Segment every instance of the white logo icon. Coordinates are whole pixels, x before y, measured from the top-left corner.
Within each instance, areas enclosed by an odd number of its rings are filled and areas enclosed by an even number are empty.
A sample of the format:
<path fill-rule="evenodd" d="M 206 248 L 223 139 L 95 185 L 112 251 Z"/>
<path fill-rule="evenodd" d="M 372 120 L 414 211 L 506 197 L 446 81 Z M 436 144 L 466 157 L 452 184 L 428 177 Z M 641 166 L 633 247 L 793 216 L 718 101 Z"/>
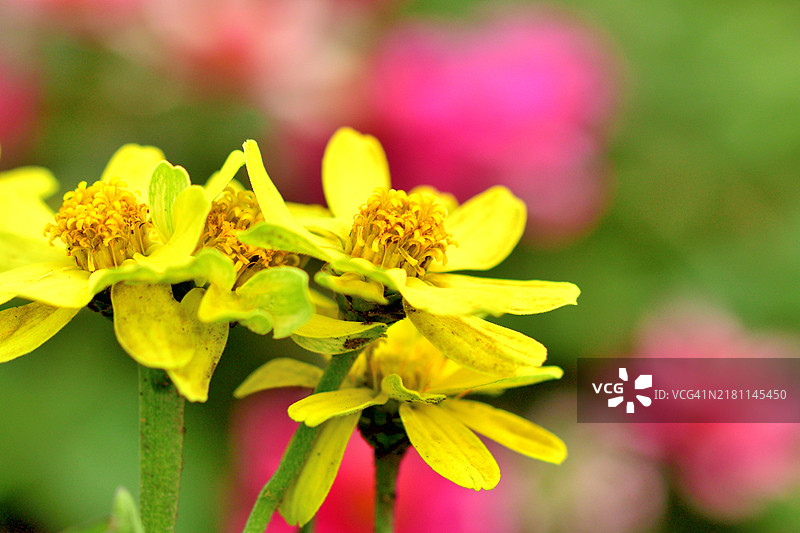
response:
<path fill-rule="evenodd" d="M 647 389 L 652 387 L 652 375 L 639 375 L 634 382 L 634 388 L 637 390 Z M 623 396 L 621 395 L 608 399 L 608 406 L 612 408 L 616 407 L 621 404 L 624 400 Z M 650 406 L 652 402 L 651 398 L 647 396 L 637 394 L 636 399 L 645 407 Z M 628 380 L 627 368 L 619 368 L 619 378 L 623 381 L 627 382 Z M 634 413 L 635 405 L 633 401 L 626 401 L 626 413 Z"/>

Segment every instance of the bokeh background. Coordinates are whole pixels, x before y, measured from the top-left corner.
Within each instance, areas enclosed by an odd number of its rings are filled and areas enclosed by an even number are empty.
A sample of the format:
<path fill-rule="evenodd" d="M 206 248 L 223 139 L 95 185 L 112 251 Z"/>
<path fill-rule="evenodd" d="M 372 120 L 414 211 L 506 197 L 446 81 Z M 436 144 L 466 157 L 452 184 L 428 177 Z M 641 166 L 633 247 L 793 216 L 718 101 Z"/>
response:
<path fill-rule="evenodd" d="M 551 362 L 566 368 L 563 381 L 509 393 L 497 402 L 557 432 L 569 445 L 570 457 L 560 468 L 497 452 L 505 475 L 495 492 L 475 494 L 438 479 L 413 456 L 401 471 L 400 524 L 406 532 L 445 531 L 556 532 L 800 532 L 800 425 L 666 425 L 659 427 L 575 424 L 575 358 L 610 356 L 800 357 L 800 31 L 800 4 L 794 1 L 580 0 L 546 3 L 445 0 L 0 0 L 0 170 L 30 164 L 49 167 L 68 191 L 82 180 L 94 181 L 115 149 L 128 141 L 156 145 L 201 183 L 247 138 L 258 139 L 271 174 L 289 200 L 320 202 L 319 168 L 324 143 L 337 126 L 350 125 L 378 136 L 385 145 L 395 183 L 406 188 L 427 182 L 464 200 L 492 184 L 505 184 L 529 204 L 529 223 L 522 245 L 491 276 L 575 281 L 583 290 L 579 306 L 531 317 L 501 317 L 497 322 L 521 330 L 548 345 Z M 42 349 L 0 367 L 0 531 L 56 531 L 105 516 L 116 486 L 137 487 L 137 384 L 135 363 L 117 347 L 109 321 L 86 310 Z M 178 531 L 236 531 L 292 428 L 282 410 L 291 398 L 267 394 L 236 402 L 231 391 L 253 370 L 271 356 L 299 353 L 290 341 L 274 341 L 235 327 L 204 404 L 187 406 L 186 458 Z M 356 436 L 317 529 L 321 532 L 369 531 L 369 460 Z"/>

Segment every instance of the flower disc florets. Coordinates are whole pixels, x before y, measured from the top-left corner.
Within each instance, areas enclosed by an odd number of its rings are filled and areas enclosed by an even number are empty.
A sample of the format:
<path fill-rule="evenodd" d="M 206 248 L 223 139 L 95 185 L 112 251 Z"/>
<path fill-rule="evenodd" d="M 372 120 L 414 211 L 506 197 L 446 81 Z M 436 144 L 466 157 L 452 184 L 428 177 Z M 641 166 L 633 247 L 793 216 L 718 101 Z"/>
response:
<path fill-rule="evenodd" d="M 55 216 L 55 223 L 48 224 L 43 231 L 50 236 L 50 242 L 59 237 L 67 247 L 68 254 L 73 257 L 81 268 L 91 272 L 99 269 L 116 267 L 136 253 L 144 254 L 151 243 L 149 235 L 153 225 L 147 220 L 148 208 L 146 204 L 138 202 L 134 194 L 126 189 L 127 184 L 116 177 L 106 182 L 99 181 L 88 187 L 85 181 L 80 183 L 76 189 L 65 194 L 63 198 L 63 204 Z"/>
<path fill-rule="evenodd" d="M 418 392 L 426 392 L 432 377 L 437 376 L 447 363 L 447 359 L 416 331 L 410 328 L 401 329 L 395 328 L 392 336 L 380 339 L 373 343 L 364 351 L 364 355 L 356 361 L 351 374 L 355 379 L 356 384 L 380 390 L 383 378 L 392 374 L 400 375 L 406 387 Z"/>
<path fill-rule="evenodd" d="M 402 268 L 411 277 L 421 277 L 434 259 L 446 264 L 446 249 L 453 242 L 452 235 L 445 231 L 444 222 L 447 212 L 438 202 L 434 195 L 421 193 L 410 193 L 392 189 L 378 188 L 369 198 L 354 217 L 354 223 L 345 246 L 345 252 L 352 257 L 362 258 L 384 268 Z"/>
<path fill-rule="evenodd" d="M 243 243 L 237 238 L 237 232 L 246 230 L 256 223 L 265 220 L 253 191 L 237 190 L 229 185 L 212 204 L 198 248 L 215 248 L 233 260 L 237 276 L 236 286 L 239 286 L 257 272 L 271 266 L 301 266 L 301 258 L 296 254 L 284 251 L 267 249 Z"/>

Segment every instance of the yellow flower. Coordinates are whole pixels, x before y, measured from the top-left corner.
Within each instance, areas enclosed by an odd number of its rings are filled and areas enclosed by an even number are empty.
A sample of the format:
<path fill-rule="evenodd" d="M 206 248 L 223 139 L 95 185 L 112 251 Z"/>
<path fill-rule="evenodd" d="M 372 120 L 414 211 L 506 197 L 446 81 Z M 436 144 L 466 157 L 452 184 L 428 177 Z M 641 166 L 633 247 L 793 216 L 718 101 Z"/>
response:
<path fill-rule="evenodd" d="M 501 474 L 496 462 L 474 431 L 526 456 L 553 463 L 560 463 L 566 458 L 566 447 L 558 437 L 521 417 L 480 402 L 463 399 L 464 395 L 472 392 L 495 394 L 507 389 L 559 378 L 564 374 L 558 367 L 541 367 L 525 375 L 500 379 L 466 369 L 447 358 L 421 335 L 407 319 L 389 327 L 387 337 L 373 344 L 362 353 L 341 388 L 337 391 L 314 394 L 290 406 L 289 417 L 310 426 L 322 426 L 307 462 L 284 498 L 280 510 L 290 524 L 303 524 L 310 520 L 324 500 L 332 484 L 349 438 L 356 424 L 373 446 L 394 445 L 398 435 L 375 435 L 374 420 L 393 420 L 398 433 L 404 433 L 423 459 L 439 474 L 462 486 L 477 490 L 494 488 Z M 315 366 L 289 359 L 274 359 L 255 371 L 234 393 L 239 398 L 260 390 L 291 386 L 314 387 L 322 371 Z"/>
<path fill-rule="evenodd" d="M 387 161 L 378 140 L 345 127 L 335 133 L 325 151 L 322 169 L 323 189 L 333 217 L 293 216 L 265 171 L 257 145 L 252 140 L 245 143 L 246 163 L 252 186 L 262 205 L 271 206 L 265 220 L 239 236 L 243 242 L 310 255 L 328 263 L 314 280 L 337 293 L 345 320 L 392 322 L 407 315 L 429 340 L 451 358 L 478 371 L 509 376 L 537 368 L 546 357 L 546 348 L 531 338 L 475 317 L 482 314 L 534 314 L 575 303 L 580 289 L 570 283 L 492 279 L 450 273 L 459 270 L 487 270 L 499 264 L 513 250 L 525 229 L 526 205 L 503 187 L 494 187 L 457 207 L 453 199 L 430 191 L 405 192 L 391 189 Z"/>
<path fill-rule="evenodd" d="M 104 311 L 113 310 L 114 329 L 119 343 L 139 364 L 166 370 L 180 392 L 190 401 L 206 401 L 211 376 L 227 341 L 229 315 L 262 334 L 274 329 L 275 336 L 287 336 L 313 314 L 305 272 L 295 268 L 277 268 L 257 273 L 234 263 L 224 247 L 225 236 L 244 227 L 236 217 L 227 217 L 226 209 L 239 207 L 225 203 L 227 186 L 244 162 L 244 153 L 236 150 L 204 187 L 192 185 L 184 168 L 171 166 L 158 148 L 126 145 L 113 156 L 100 180 L 90 186 L 85 182 L 66 194 L 59 212 L 53 213 L 41 199 L 55 191 L 56 182 L 50 173 L 41 169 L 22 169 L 0 176 L 0 201 L 5 209 L 0 217 L 0 268 L 0 302 L 19 297 L 33 302 L 0 312 L 0 363 L 30 352 L 54 335 L 85 305 Z M 171 285 L 195 281 L 210 288 L 187 288 L 176 301 Z M 211 309 L 212 320 L 203 320 L 202 305 Z"/>

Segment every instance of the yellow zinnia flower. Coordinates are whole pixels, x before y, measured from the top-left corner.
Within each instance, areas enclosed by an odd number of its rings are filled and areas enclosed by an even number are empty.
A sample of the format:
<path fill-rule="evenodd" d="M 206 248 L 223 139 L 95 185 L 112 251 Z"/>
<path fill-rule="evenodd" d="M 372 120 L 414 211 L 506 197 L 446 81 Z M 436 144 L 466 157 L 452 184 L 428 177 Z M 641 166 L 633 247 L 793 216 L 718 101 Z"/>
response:
<path fill-rule="evenodd" d="M 245 161 L 242 151 L 232 152 L 222 169 L 203 187 L 192 185 L 185 170 L 167 163 L 158 148 L 126 145 L 115 153 L 99 181 L 89 185 L 85 182 L 66 194 L 61 208 L 54 214 L 41 199 L 55 192 L 57 181 L 44 169 L 21 169 L 0 175 L 0 201 L 5 208 L 0 216 L 0 303 L 18 297 L 33 303 L 0 311 L 0 363 L 30 352 L 54 335 L 86 305 L 113 316 L 115 333 L 121 346 L 141 365 L 165 369 L 183 396 L 192 401 L 206 401 L 211 376 L 226 343 L 230 316 L 262 334 L 273 329 L 275 336 L 287 336 L 313 315 L 306 273 L 297 268 L 279 267 L 258 272 L 262 267 L 294 263 L 278 261 L 275 253 L 231 248 L 236 231 L 247 228 L 246 217 L 258 218 L 245 196 L 231 191 L 229 183 Z M 209 289 L 186 287 L 187 294 L 174 298 L 172 284 L 197 281 Z M 246 258 L 247 265 L 235 261 Z"/>
<path fill-rule="evenodd" d="M 558 367 L 541 367 L 524 375 L 500 379 L 466 369 L 447 358 L 419 333 L 408 320 L 401 320 L 388 329 L 386 338 L 375 342 L 360 355 L 341 388 L 337 391 L 314 394 L 290 406 L 289 415 L 293 420 L 321 428 L 308 460 L 283 500 L 279 510 L 290 524 L 304 524 L 312 518 L 324 500 L 332 484 L 352 431 L 358 425 L 363 435 L 375 448 L 396 446 L 406 436 L 424 460 L 439 474 L 462 486 L 476 490 L 493 488 L 499 481 L 500 473 L 496 462 L 474 431 L 524 455 L 552 463 L 560 463 L 566 458 L 566 447 L 558 437 L 525 419 L 481 402 L 463 399 L 467 393 L 499 393 L 506 389 L 560 378 L 563 373 Z M 292 359 L 274 359 L 255 371 L 234 393 L 239 398 L 260 390 L 291 386 L 314 387 L 322 374 L 318 367 Z M 387 424 L 395 429 L 385 435 Z"/>
<path fill-rule="evenodd" d="M 265 220 L 239 236 L 242 242 L 287 250 L 312 256 L 328 263 L 314 280 L 337 293 L 345 320 L 393 322 L 407 315 L 429 340 L 448 356 L 478 371 L 509 376 L 535 369 L 545 360 L 546 348 L 531 338 L 475 317 L 481 314 L 534 314 L 575 303 L 580 290 L 571 283 L 490 279 L 450 273 L 459 270 L 487 270 L 497 265 L 513 250 L 525 229 L 526 205 L 503 187 L 494 187 L 457 207 L 453 199 L 428 191 L 407 193 L 391 189 L 387 161 L 378 140 L 345 127 L 335 133 L 326 149 L 322 167 L 323 189 L 333 217 L 293 216 L 267 174 L 255 141 L 245 142 L 246 163 L 252 186 L 261 204 L 271 206 Z"/>

